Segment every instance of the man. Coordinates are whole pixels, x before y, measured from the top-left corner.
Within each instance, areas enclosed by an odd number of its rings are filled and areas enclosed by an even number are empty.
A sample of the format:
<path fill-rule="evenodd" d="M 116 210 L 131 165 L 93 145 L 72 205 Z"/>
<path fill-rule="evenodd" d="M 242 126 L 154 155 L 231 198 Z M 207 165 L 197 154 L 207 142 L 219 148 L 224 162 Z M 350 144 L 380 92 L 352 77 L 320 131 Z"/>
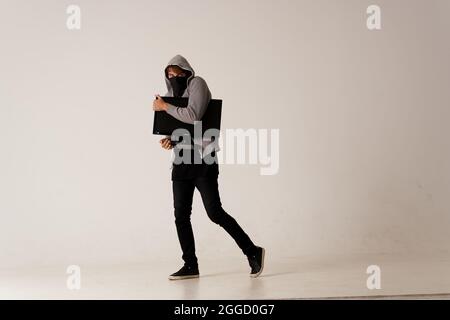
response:
<path fill-rule="evenodd" d="M 251 270 L 250 277 L 256 277 L 260 275 L 264 266 L 265 249 L 254 244 L 232 216 L 226 213 L 222 207 L 218 187 L 218 164 L 214 148 L 209 155 L 216 159 L 212 164 L 203 160 L 199 163 L 192 161 L 188 163 L 172 164 L 172 184 L 175 214 L 175 222 L 184 262 L 183 267 L 178 271 L 170 275 L 169 279 L 173 280 L 193 278 L 199 278 L 198 261 L 195 252 L 194 237 L 190 219 L 192 207 L 193 195 L 195 188 L 199 190 L 205 208 L 210 219 L 227 231 L 247 257 Z M 167 103 L 157 94 L 152 108 L 156 111 L 164 111 L 182 122 L 194 124 L 194 121 L 200 121 L 206 109 L 211 98 L 211 94 L 204 79 L 195 75 L 194 71 L 186 59 L 180 55 L 176 55 L 169 62 L 164 70 L 166 83 L 168 91 L 165 96 L 188 97 L 188 104 L 186 108 L 177 107 Z M 203 152 L 212 141 L 203 137 L 200 148 L 192 147 L 191 152 L 191 159 L 197 156 L 196 152 Z M 174 144 L 168 136 L 160 140 L 161 146 L 168 150 L 179 147 Z"/>

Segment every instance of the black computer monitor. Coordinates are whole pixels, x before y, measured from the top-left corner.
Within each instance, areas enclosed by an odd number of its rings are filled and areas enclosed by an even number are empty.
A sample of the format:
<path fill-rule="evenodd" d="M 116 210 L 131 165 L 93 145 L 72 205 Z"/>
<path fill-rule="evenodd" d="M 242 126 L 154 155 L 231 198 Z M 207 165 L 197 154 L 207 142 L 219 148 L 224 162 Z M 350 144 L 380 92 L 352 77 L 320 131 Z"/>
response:
<path fill-rule="evenodd" d="M 175 118 L 164 111 L 155 111 L 153 126 L 153 134 L 160 135 L 172 135 L 173 131 L 180 128 L 188 130 L 191 135 L 194 136 L 194 125 L 183 122 Z M 222 107 L 222 100 L 215 99 L 211 99 L 201 120 L 202 122 L 202 134 L 209 129 L 215 129 L 220 130 L 221 115 Z M 178 107 L 187 107 L 188 103 L 188 98 L 170 97 L 160 97 L 166 102 Z"/>

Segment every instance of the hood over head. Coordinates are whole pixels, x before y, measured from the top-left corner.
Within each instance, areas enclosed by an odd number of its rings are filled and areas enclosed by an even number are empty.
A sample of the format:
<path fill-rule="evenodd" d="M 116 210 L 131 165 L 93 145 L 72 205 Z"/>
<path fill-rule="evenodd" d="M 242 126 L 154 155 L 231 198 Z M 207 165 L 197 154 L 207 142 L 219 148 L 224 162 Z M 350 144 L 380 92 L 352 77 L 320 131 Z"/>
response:
<path fill-rule="evenodd" d="M 190 65 L 188 61 L 182 56 L 178 54 L 171 59 L 164 70 L 165 76 L 165 80 L 168 92 L 167 93 L 168 96 L 173 96 L 173 89 L 171 84 L 168 78 L 167 72 L 167 68 L 170 66 L 177 66 L 184 70 L 188 71 L 187 87 L 188 86 L 189 88 L 189 82 L 195 77 L 195 73 L 193 69 Z"/>

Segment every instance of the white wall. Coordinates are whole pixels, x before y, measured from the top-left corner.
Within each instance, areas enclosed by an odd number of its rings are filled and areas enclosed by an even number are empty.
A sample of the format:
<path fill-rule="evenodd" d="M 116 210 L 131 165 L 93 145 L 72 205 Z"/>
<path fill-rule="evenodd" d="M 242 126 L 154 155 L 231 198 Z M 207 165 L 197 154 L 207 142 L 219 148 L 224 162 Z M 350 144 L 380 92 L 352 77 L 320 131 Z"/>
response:
<path fill-rule="evenodd" d="M 280 172 L 275 176 L 261 176 L 257 165 L 221 165 L 219 181 L 223 206 L 243 227 L 255 242 L 280 255 L 374 252 L 448 252 L 450 240 L 450 146 L 448 138 L 450 134 L 449 1 L 437 1 L 324 1 L 123 1 L 0 1 L 0 220 L 0 260 L 3 267 L 72 263 L 117 263 L 155 259 L 180 259 L 181 254 L 174 224 L 168 151 L 159 148 L 158 137 L 151 135 L 153 93 L 165 93 L 162 69 L 172 56 L 179 53 L 187 57 L 198 74 L 207 80 L 214 97 L 224 99 L 223 128 L 280 128 Z M 193 222 L 199 259 L 220 255 L 241 255 L 239 249 L 225 231 L 209 221 L 196 192 Z M 382 7 L 382 31 L 369 31 L 366 27 L 366 7 L 374 3 Z M 82 11 L 82 30 L 66 30 L 67 5 L 78 4 Z"/>

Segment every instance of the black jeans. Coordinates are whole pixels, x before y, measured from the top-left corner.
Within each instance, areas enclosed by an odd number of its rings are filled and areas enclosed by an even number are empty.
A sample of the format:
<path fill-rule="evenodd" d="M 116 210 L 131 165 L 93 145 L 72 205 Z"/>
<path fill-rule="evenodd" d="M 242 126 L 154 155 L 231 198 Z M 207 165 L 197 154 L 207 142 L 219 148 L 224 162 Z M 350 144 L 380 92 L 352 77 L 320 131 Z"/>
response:
<path fill-rule="evenodd" d="M 192 210 L 193 194 L 196 187 L 199 190 L 204 206 L 209 217 L 213 222 L 219 225 L 228 232 L 245 255 L 249 255 L 254 253 L 256 249 L 255 245 L 233 217 L 226 213 L 222 206 L 219 195 L 217 175 L 213 176 L 197 176 L 193 178 L 180 180 L 173 180 L 173 192 L 175 215 L 175 222 L 178 236 L 182 251 L 182 258 L 187 265 L 194 266 L 198 266 L 198 261 L 195 252 L 195 248 L 194 237 L 190 218 Z"/>

